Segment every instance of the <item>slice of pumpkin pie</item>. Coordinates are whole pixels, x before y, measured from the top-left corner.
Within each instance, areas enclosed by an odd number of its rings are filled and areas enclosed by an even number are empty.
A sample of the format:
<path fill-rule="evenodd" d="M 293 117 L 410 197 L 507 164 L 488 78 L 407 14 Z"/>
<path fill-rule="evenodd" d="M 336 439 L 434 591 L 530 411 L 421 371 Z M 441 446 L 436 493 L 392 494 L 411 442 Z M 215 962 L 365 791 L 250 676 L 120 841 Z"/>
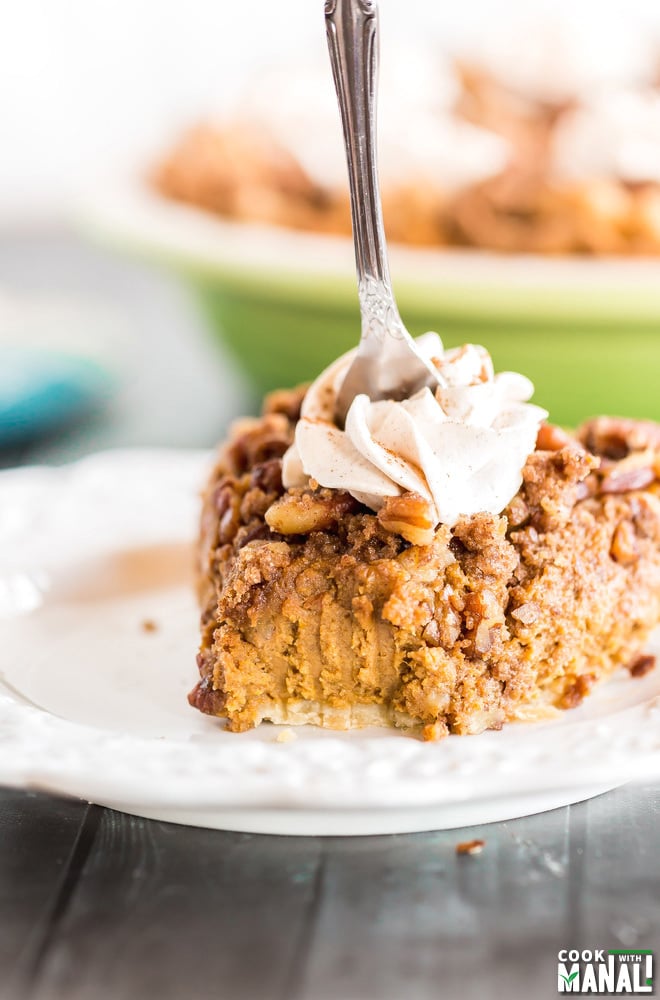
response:
<path fill-rule="evenodd" d="M 530 404 L 531 382 L 514 372 L 495 375 L 487 352 L 472 345 L 446 352 L 434 334 L 417 342 L 438 371 L 438 385 L 403 401 L 355 399 L 342 429 L 333 422 L 334 399 L 351 357 L 340 358 L 307 390 L 282 391 L 267 398 L 262 417 L 239 422 L 222 448 L 204 495 L 199 548 L 199 589 L 202 611 L 199 681 L 188 700 L 201 711 L 226 719 L 229 730 L 244 731 L 266 720 L 289 725 L 307 723 L 338 729 L 369 725 L 404 727 L 433 740 L 451 733 L 474 734 L 553 706 L 562 710 L 577 706 L 596 684 L 621 666 L 635 667 L 651 630 L 660 622 L 660 425 L 601 416 L 570 435 L 545 422 L 546 412 Z"/>

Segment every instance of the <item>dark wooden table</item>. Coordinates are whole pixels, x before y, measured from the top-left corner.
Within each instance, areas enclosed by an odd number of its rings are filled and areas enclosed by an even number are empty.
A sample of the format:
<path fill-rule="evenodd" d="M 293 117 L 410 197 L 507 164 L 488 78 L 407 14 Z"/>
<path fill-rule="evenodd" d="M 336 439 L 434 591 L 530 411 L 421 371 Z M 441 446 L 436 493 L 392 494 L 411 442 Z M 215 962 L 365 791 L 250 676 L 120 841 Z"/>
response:
<path fill-rule="evenodd" d="M 99 807 L 9 791 L 0 797 L 0 960 L 3 973 L 2 996 L 40 1000 L 117 1000 L 158 997 L 164 1000 L 366 1000 L 519 998 L 529 1000 L 556 996 L 558 949 L 566 947 L 657 947 L 660 940 L 660 788 L 625 788 L 571 808 L 478 829 L 402 836 L 357 838 L 281 838 L 184 828 L 119 814 Z M 456 843 L 477 834 L 487 841 L 482 855 L 457 857 Z"/>
<path fill-rule="evenodd" d="M 92 805 L 21 791 L 0 791 L 0 997 L 7 1000 L 143 1000 L 415 1000 L 508 998 L 534 1000 L 557 996 L 557 953 L 560 948 L 653 948 L 660 959 L 660 782 L 649 786 L 628 786 L 583 804 L 524 819 L 468 830 L 374 838 L 281 838 L 184 828 L 123 815 Z M 228 361 L 208 349 L 191 305 L 163 277 L 95 251 L 63 232 L 0 235 L 0 274 L 13 288 L 90 295 L 120 304 L 132 333 L 125 378 L 112 408 L 62 437 L 4 456 L 4 461 L 61 461 L 113 444 L 166 444 L 204 446 L 214 441 L 245 398 Z M 458 857 L 455 844 L 479 836 L 487 841 L 482 855 Z"/>

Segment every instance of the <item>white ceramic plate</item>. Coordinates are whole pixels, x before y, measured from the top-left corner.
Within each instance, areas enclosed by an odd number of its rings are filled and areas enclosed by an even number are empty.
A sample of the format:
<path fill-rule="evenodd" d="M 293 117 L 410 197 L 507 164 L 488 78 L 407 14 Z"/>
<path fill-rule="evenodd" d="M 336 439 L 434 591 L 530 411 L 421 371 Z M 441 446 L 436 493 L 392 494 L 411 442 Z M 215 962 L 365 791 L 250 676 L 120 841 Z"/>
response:
<path fill-rule="evenodd" d="M 634 778 L 660 776 L 660 672 L 637 681 L 623 674 L 602 687 L 584 706 L 550 722 L 519 724 L 475 737 L 452 737 L 438 744 L 426 744 L 404 735 L 373 729 L 341 735 L 305 727 L 293 742 L 277 743 L 278 727 L 267 725 L 244 735 L 227 734 L 219 723 L 188 707 L 185 696 L 196 680 L 197 612 L 190 584 L 191 544 L 195 531 L 200 487 L 209 458 L 197 452 L 108 452 L 61 469 L 28 468 L 0 474 L 0 783 L 74 795 L 138 815 L 217 828 L 291 834 L 354 834 L 402 832 L 481 824 L 552 808 L 582 799 Z"/>

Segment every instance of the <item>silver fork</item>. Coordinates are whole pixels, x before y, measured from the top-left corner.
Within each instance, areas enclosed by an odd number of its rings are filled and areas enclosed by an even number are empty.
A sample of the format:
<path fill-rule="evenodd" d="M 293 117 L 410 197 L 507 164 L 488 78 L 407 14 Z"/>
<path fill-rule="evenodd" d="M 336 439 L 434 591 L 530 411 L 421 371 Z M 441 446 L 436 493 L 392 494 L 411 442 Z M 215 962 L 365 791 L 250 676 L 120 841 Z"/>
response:
<path fill-rule="evenodd" d="M 376 0 L 326 0 L 325 9 L 327 39 L 342 121 L 348 167 L 352 220 L 362 324 L 359 348 L 339 391 L 335 409 L 336 420 L 341 427 L 355 395 L 365 392 L 372 400 L 405 398 L 425 385 L 437 384 L 440 380 L 433 366 L 419 355 L 414 342 L 401 320 L 392 290 L 387 258 L 377 166 L 376 137 L 376 100 L 379 48 L 378 13 Z"/>

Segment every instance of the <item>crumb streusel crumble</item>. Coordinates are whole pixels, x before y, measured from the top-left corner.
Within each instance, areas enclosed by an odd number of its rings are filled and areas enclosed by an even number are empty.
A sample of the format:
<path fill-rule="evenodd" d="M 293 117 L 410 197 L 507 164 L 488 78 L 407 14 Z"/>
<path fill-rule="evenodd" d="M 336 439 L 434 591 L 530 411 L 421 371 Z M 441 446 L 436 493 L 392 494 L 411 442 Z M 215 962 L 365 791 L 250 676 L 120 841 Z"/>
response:
<path fill-rule="evenodd" d="M 240 422 L 223 448 L 205 493 L 199 554 L 199 589 L 202 608 L 202 640 L 198 660 L 201 679 L 190 696 L 192 706 L 227 719 L 230 730 L 243 731 L 265 720 L 289 724 L 309 722 L 340 729 L 374 723 L 415 728 L 427 739 L 500 727 L 538 707 L 575 708 L 598 682 L 622 665 L 651 669 L 639 655 L 651 630 L 660 622 L 660 424 L 603 417 L 585 423 L 573 437 L 546 423 L 525 466 L 522 486 L 501 515 L 479 514 L 460 518 L 453 529 L 439 524 L 428 544 L 415 544 L 416 531 L 428 529 L 423 499 L 409 494 L 398 497 L 376 514 L 345 492 L 317 487 L 283 490 L 282 457 L 292 442 L 303 390 L 271 394 L 260 418 Z"/>

